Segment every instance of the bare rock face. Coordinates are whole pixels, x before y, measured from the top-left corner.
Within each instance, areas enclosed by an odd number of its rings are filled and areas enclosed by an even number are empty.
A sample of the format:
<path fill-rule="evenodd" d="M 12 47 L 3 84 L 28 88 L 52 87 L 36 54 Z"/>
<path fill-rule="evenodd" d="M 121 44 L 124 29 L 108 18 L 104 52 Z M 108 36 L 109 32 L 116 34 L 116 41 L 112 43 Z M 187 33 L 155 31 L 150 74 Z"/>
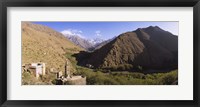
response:
<path fill-rule="evenodd" d="M 166 69 L 177 68 L 178 66 L 178 36 L 174 35 L 167 31 L 165 31 L 160 28 L 156 26 L 155 27 L 151 26 L 150 27 L 144 28 L 140 28 L 132 32 L 127 32 L 120 35 L 116 38 L 99 49 L 88 55 L 88 57 L 78 63 L 83 65 L 87 64 L 91 64 L 95 68 L 103 68 L 124 67 L 125 65 L 125 69 L 131 69 L 141 67 L 149 69 Z"/>

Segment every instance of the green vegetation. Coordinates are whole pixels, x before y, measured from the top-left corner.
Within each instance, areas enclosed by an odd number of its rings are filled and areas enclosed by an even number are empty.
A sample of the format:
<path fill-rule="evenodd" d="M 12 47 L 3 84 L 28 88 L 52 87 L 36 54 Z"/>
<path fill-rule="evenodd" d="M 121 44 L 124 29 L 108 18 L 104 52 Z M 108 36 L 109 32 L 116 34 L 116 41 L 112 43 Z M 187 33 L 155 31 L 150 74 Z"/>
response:
<path fill-rule="evenodd" d="M 74 75 L 79 75 L 86 76 L 87 80 L 87 85 L 170 85 L 174 83 L 174 82 L 178 80 L 178 70 L 170 71 L 172 72 L 162 73 L 158 73 L 146 74 L 146 76 L 143 72 L 142 74 L 143 68 L 142 66 L 138 66 L 138 72 L 129 72 L 125 70 L 130 69 L 134 68 L 133 67 L 133 66 L 129 64 L 125 64 L 117 67 L 112 67 L 112 69 L 108 68 L 100 69 L 91 69 L 84 67 L 78 66 L 75 57 L 72 56 L 74 55 L 70 53 L 66 53 L 66 57 L 71 61 L 71 63 L 75 69 Z"/>
<path fill-rule="evenodd" d="M 139 71 L 143 71 L 143 67 L 141 66 L 133 67 L 133 65 L 129 64 L 122 64 L 118 66 L 113 66 L 108 68 L 104 67 L 104 69 L 106 69 L 114 71 L 129 71 L 134 69 Z"/>
<path fill-rule="evenodd" d="M 130 65 L 122 65 L 118 67 L 113 67 L 113 69 L 91 69 L 84 67 L 78 66 L 75 57 L 73 57 L 73 53 L 69 52 L 66 52 L 65 57 L 70 60 L 70 63 L 73 69 L 74 70 L 71 69 L 74 75 L 80 75 L 85 76 L 87 81 L 87 85 L 168 85 L 175 84 L 178 80 L 178 70 L 174 70 L 166 73 L 158 73 L 146 74 L 142 73 L 143 69 L 141 66 L 138 66 L 138 72 L 134 72 L 128 71 L 125 70 L 133 67 Z M 47 70 L 47 73 L 45 76 L 42 76 L 37 79 L 36 78 L 31 72 L 26 72 L 22 73 L 22 84 L 25 85 L 50 85 L 56 84 L 55 83 L 56 74 L 48 72 L 50 70 Z"/>
<path fill-rule="evenodd" d="M 166 73 L 158 73 L 148 74 L 146 75 L 142 73 L 134 72 L 113 72 L 103 73 L 100 69 L 99 71 L 86 68 L 78 66 L 77 69 L 77 73 L 76 71 L 75 75 L 82 75 L 87 77 L 87 84 L 90 85 L 170 85 L 174 83 L 174 82 L 178 80 L 178 71 L 176 70 Z M 97 72 L 94 72 L 95 71 Z"/>

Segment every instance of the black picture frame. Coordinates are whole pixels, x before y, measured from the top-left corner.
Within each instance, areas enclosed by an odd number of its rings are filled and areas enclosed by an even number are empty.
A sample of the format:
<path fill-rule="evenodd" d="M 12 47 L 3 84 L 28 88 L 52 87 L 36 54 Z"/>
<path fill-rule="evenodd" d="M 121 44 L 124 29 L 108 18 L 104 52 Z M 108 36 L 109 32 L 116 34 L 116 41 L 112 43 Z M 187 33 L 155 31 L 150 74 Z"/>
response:
<path fill-rule="evenodd" d="M 0 79 L 0 105 L 4 107 L 14 107 L 41 106 L 68 106 L 78 107 L 81 106 L 116 106 L 116 107 L 120 106 L 124 106 L 155 107 L 198 107 L 200 106 L 199 102 L 200 92 L 199 93 L 200 87 L 200 76 L 198 64 L 200 60 L 199 59 L 198 54 L 200 50 L 199 48 L 200 42 L 200 38 L 198 37 L 200 33 L 200 0 L 2 0 L 0 3 L 0 41 Z M 89 100 L 73 101 L 75 100 L 65 101 L 49 100 L 43 101 L 36 100 L 32 101 L 7 100 L 7 43 L 7 7 L 74 7 L 72 6 L 88 7 L 86 6 L 97 7 L 193 7 L 193 24 L 194 30 L 193 28 L 194 36 L 193 34 L 194 42 L 193 40 L 194 54 L 193 59 L 194 63 L 193 78 L 194 76 L 193 83 L 193 96 L 194 96 L 193 100 L 137 100 L 129 100 L 125 101 L 117 100 L 108 100 L 110 101 L 103 100 L 99 101 Z"/>

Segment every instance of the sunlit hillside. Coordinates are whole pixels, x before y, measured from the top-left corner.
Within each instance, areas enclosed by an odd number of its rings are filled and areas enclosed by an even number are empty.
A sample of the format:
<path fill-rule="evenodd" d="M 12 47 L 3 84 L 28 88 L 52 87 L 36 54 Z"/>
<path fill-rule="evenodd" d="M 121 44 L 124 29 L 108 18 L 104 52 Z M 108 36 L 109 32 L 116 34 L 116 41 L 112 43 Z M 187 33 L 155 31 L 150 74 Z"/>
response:
<path fill-rule="evenodd" d="M 75 45 L 66 38 L 60 33 L 55 31 L 52 29 L 45 26 L 43 26 L 27 22 L 22 22 L 22 64 L 37 62 L 41 61 L 42 62 L 46 63 L 46 67 L 49 68 L 53 68 L 64 71 L 64 65 L 66 58 L 65 56 L 66 52 L 71 53 L 77 53 L 81 50 L 83 50 L 81 48 Z"/>

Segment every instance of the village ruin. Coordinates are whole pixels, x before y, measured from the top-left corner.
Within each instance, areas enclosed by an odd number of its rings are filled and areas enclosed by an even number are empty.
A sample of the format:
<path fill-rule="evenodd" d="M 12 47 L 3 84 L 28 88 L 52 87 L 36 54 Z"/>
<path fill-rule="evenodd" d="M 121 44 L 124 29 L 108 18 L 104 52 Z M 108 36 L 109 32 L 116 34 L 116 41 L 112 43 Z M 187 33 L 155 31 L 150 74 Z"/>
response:
<path fill-rule="evenodd" d="M 56 81 L 55 85 L 86 85 L 86 77 L 84 77 L 80 75 L 73 75 L 70 71 L 70 66 L 68 60 L 66 60 L 65 64 L 64 68 L 65 66 L 64 76 L 62 71 L 58 71 L 54 72 L 56 76 L 55 82 Z M 39 62 L 37 63 L 25 64 L 21 67 L 23 67 L 23 72 L 28 72 L 33 73 L 37 80 L 40 76 L 45 76 L 46 74 L 46 68 L 45 63 L 41 62 Z"/>
<path fill-rule="evenodd" d="M 58 72 L 57 74 L 56 85 L 68 85 L 66 84 L 71 85 L 86 85 L 86 77 L 80 76 L 75 76 L 71 74 L 70 69 L 69 63 L 67 59 L 65 65 L 65 70 L 64 75 L 62 75 L 62 71 Z"/>
<path fill-rule="evenodd" d="M 36 76 L 34 77 L 39 78 L 40 75 L 43 76 L 46 74 L 46 70 L 45 63 L 39 62 L 37 63 L 26 64 L 21 67 L 23 67 L 23 71 L 27 71 L 31 72 Z"/>

